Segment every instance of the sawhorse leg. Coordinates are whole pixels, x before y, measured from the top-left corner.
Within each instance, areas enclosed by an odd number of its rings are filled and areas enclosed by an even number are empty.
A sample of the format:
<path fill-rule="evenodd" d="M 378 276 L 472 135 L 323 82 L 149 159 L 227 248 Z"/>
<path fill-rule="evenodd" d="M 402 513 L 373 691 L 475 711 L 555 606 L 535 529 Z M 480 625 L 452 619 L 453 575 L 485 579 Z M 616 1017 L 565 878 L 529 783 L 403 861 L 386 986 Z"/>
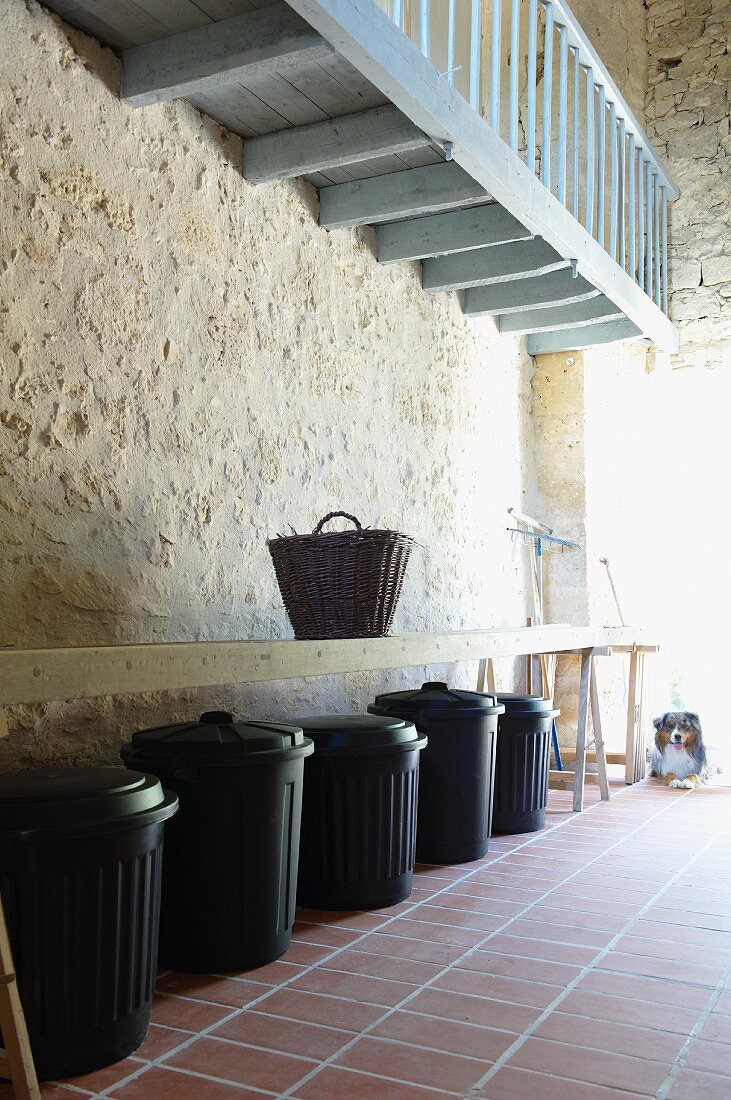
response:
<path fill-rule="evenodd" d="M 603 650 L 581 650 L 581 663 L 579 683 L 579 700 L 573 802 L 574 811 L 579 812 L 583 809 L 586 757 L 587 749 L 592 746 L 588 741 L 588 719 L 590 708 L 593 722 L 594 734 L 592 743 L 595 749 L 597 764 L 597 776 L 602 800 L 608 800 L 610 796 L 599 700 L 594 661 L 597 653 Z"/>
<path fill-rule="evenodd" d="M 495 694 L 496 692 L 494 669 L 492 657 L 479 660 L 477 686 L 476 690 L 481 693 Z"/>
<path fill-rule="evenodd" d="M 18 990 L 11 949 L 3 908 L 0 902 L 0 1021 L 5 1049 L 0 1051 L 0 1074 L 11 1079 L 15 1100 L 40 1100 L 40 1091 L 34 1066 L 25 1020 Z"/>
<path fill-rule="evenodd" d="M 590 686 L 592 663 L 592 649 L 581 651 L 581 663 L 579 683 L 579 699 L 577 729 L 574 784 L 573 797 L 573 811 L 578 812 L 583 810 L 588 721 L 590 698 Z"/>
<path fill-rule="evenodd" d="M 644 660 L 644 652 L 634 649 L 630 655 L 628 694 L 625 775 L 625 784 L 633 784 L 644 778 L 646 766 L 645 755 L 645 736 L 643 716 Z"/>

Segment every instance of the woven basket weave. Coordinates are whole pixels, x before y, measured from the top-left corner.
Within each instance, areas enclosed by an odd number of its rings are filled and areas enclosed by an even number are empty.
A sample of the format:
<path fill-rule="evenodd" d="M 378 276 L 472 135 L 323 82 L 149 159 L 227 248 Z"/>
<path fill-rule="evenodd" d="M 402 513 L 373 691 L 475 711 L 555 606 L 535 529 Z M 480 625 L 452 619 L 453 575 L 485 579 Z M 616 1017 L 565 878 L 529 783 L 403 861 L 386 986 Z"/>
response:
<path fill-rule="evenodd" d="M 388 634 L 400 594 L 407 564 L 414 543 L 412 539 L 395 531 L 365 529 L 355 517 L 343 512 L 333 512 L 324 517 L 311 534 L 283 536 L 267 541 L 286 610 L 297 639 L 312 639 L 382 637 Z M 355 530 L 323 533 L 324 524 L 339 515 L 355 523 Z"/>

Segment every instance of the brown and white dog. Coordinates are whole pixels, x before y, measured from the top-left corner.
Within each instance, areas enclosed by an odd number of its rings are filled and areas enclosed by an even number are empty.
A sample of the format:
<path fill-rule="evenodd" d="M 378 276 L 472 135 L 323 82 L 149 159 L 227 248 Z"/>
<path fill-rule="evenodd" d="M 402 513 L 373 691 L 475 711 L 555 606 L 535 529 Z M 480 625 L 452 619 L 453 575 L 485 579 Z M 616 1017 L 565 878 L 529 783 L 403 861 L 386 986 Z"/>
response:
<path fill-rule="evenodd" d="M 697 713 L 684 711 L 666 713 L 652 721 L 656 731 L 650 762 L 652 775 L 662 778 L 669 787 L 693 789 L 701 784 L 706 776 L 708 765 L 700 722 Z"/>

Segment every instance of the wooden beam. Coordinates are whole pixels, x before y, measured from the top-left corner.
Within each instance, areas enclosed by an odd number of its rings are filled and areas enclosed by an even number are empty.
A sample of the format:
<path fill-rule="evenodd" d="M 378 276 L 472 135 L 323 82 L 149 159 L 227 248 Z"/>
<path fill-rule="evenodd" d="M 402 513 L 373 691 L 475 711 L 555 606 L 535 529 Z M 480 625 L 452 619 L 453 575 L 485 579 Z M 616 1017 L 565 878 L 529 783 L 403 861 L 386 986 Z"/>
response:
<path fill-rule="evenodd" d="M 500 283 L 506 280 L 534 278 L 569 266 L 569 261 L 565 260 L 549 245 L 542 239 L 519 241 L 494 247 L 473 250 L 465 254 L 432 258 L 424 261 L 422 269 L 422 287 L 433 292 Z"/>
<path fill-rule="evenodd" d="M 291 6 L 325 37 L 356 68 L 421 129 L 437 140 L 453 142 L 455 160 L 494 198 L 535 234 L 543 236 L 565 259 L 579 258 L 582 274 L 616 304 L 657 345 L 670 352 L 678 351 L 678 335 L 674 325 L 546 187 L 458 91 L 455 87 L 435 76 L 434 66 L 376 4 L 339 0 L 289 0 Z"/>
<path fill-rule="evenodd" d="M 279 2 L 268 7 L 236 15 L 230 18 L 123 50 L 122 98 L 134 106 L 144 106 L 209 90 L 219 85 L 243 82 L 297 65 L 320 61 L 333 55 L 333 47 L 285 3 Z"/>
<path fill-rule="evenodd" d="M 573 326 L 578 328 L 595 324 L 623 319 L 623 315 L 617 307 L 603 296 L 599 295 L 577 303 L 533 310 L 501 316 L 499 320 L 499 332 L 518 335 L 561 330 Z"/>
<path fill-rule="evenodd" d="M 474 248 L 495 246 L 519 240 L 530 240 L 534 236 L 500 204 L 492 204 L 414 219 L 409 221 L 387 223 L 378 227 L 378 261 L 386 264 L 401 261 L 407 261 L 445 254 L 460 253 Z"/>
<path fill-rule="evenodd" d="M 472 202 L 483 201 L 488 197 L 482 187 L 467 173 L 452 161 L 322 188 L 320 192 L 320 226 L 331 229 L 374 223 L 462 206 Z"/>
<path fill-rule="evenodd" d="M 631 627 L 583 627 L 553 625 L 547 626 L 439 634 L 407 635 L 375 639 L 203 642 L 46 649 L 0 649 L 0 706 L 67 699 L 197 687 L 229 683 L 243 683 L 472 660 L 604 645 L 632 645 L 639 633 Z"/>
<path fill-rule="evenodd" d="M 530 355 L 535 355 L 564 351 L 578 350 L 584 348 L 642 337 L 642 332 L 631 320 L 626 320 L 611 322 L 578 328 L 568 328 L 546 333 L 536 333 L 528 338 L 527 349 Z"/>
<path fill-rule="evenodd" d="M 431 140 L 396 108 L 389 105 L 325 121 L 260 136 L 245 141 L 243 151 L 243 175 L 251 182 L 260 183 L 289 178 L 348 165 L 385 155 L 428 147 Z"/>
<path fill-rule="evenodd" d="M 493 316 L 584 301 L 598 295 L 599 291 L 586 280 L 580 277 L 573 278 L 569 270 L 560 270 L 540 277 L 508 281 L 501 284 L 477 286 L 468 289 L 465 297 L 464 312 L 469 315 L 482 315 Z"/>

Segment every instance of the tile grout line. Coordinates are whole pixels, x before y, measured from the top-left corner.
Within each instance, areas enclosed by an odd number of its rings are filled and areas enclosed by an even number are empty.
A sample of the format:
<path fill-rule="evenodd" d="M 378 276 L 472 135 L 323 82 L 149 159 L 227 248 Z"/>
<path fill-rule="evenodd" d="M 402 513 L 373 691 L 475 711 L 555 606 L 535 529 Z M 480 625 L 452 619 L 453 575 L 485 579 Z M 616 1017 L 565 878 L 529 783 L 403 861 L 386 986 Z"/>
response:
<path fill-rule="evenodd" d="M 693 1042 L 699 1037 L 715 1006 L 725 988 L 726 983 L 731 976 L 731 966 L 729 966 L 724 973 L 715 988 L 711 993 L 705 1006 L 695 1023 L 669 1071 L 665 1080 L 656 1093 L 656 1100 L 666 1100 L 679 1074 L 684 1067 Z"/>
<path fill-rule="evenodd" d="M 616 944 L 670 888 L 718 839 L 729 831 L 729 825 L 724 825 L 684 864 L 652 898 L 641 907 L 637 914 L 628 921 L 624 928 L 617 933 L 606 947 L 599 952 L 543 1011 L 540 1015 L 496 1061 L 479 1081 L 475 1084 L 467 1095 L 476 1097 L 485 1086 L 510 1060 L 522 1047 L 535 1031 L 560 1005 L 578 985 L 613 949 Z"/>
<path fill-rule="evenodd" d="M 421 899 L 405 910 L 384 919 L 382 924 L 361 934 L 353 941 L 336 949 L 319 961 L 303 968 L 299 973 L 272 987 L 249 1003 L 233 1011 L 229 1015 L 201 1030 L 191 1034 L 185 1042 L 152 1060 L 141 1069 L 135 1071 L 115 1084 L 106 1088 L 95 1094 L 100 1100 L 109 1100 L 115 1090 L 120 1089 L 150 1070 L 164 1065 L 168 1059 L 182 1052 L 198 1039 L 207 1035 L 263 1002 L 280 990 L 288 987 L 295 981 L 317 969 L 343 952 L 354 948 L 374 932 L 380 932 L 394 922 L 419 908 L 425 902 Z M 573 814 L 537 833 L 508 850 L 503 852 L 487 863 L 474 868 L 455 879 L 444 880 L 446 885 L 432 895 L 432 899 L 448 892 L 453 885 L 458 884 L 489 868 L 562 828 L 579 821 L 579 815 Z M 581 812 L 587 814 L 607 805 L 604 801 L 597 801 Z M 633 784 L 615 793 L 615 798 L 625 797 L 633 791 Z M 665 806 L 646 821 L 650 821 L 670 807 Z"/>
<path fill-rule="evenodd" d="M 450 972 L 496 935 L 502 932 L 514 921 L 521 917 L 535 905 L 539 904 L 555 890 L 566 883 L 576 874 L 598 860 L 637 833 L 649 823 L 676 806 L 685 796 L 679 798 L 651 814 L 645 821 L 636 826 L 627 834 L 619 840 L 615 841 L 582 868 L 574 872 L 561 882 L 555 884 L 535 901 L 530 903 L 516 915 L 507 919 L 496 929 L 490 932 L 471 948 L 467 949 L 453 962 L 420 986 L 361 1031 L 359 1035 L 323 1061 L 317 1068 L 309 1073 L 281 1094 L 282 1099 L 296 1095 L 296 1090 L 311 1080 L 366 1035 L 370 1034 L 373 1030 L 423 991 Z"/>

